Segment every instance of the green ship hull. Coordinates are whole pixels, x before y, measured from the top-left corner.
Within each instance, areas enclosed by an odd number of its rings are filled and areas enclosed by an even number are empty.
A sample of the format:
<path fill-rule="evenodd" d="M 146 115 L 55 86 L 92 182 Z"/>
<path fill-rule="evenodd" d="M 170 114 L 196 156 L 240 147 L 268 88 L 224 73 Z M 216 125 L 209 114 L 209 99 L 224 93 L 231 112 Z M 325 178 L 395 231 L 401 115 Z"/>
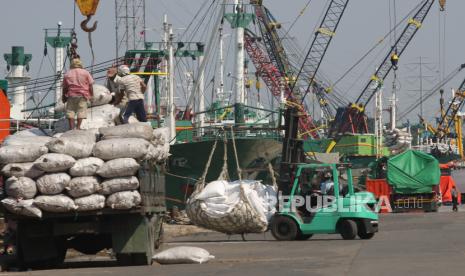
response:
<path fill-rule="evenodd" d="M 196 182 L 202 175 L 205 169 L 209 156 L 214 144 L 214 140 L 182 143 L 172 145 L 170 151 L 171 155 L 168 162 L 166 178 L 166 200 L 168 208 L 177 206 L 182 210 L 185 206 L 185 202 L 193 190 Z M 235 139 L 239 164 L 244 179 L 256 179 L 261 180 L 265 183 L 271 183 L 268 167 L 268 162 L 274 164 L 281 153 L 282 145 L 278 139 L 272 138 L 255 138 L 239 137 Z M 224 155 L 224 143 L 221 137 L 218 141 L 206 178 L 206 182 L 217 180 L 222 170 Z M 236 161 L 232 139 L 227 139 L 227 160 L 229 176 L 231 180 L 238 180 Z"/>

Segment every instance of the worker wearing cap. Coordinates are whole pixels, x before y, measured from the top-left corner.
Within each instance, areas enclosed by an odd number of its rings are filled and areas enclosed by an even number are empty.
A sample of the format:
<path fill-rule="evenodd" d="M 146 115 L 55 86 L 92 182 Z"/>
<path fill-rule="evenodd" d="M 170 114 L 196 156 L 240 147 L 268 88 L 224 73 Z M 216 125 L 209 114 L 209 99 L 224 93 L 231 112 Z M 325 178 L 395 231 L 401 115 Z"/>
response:
<path fill-rule="evenodd" d="M 125 94 L 128 100 L 127 106 L 123 116 L 123 122 L 128 124 L 129 117 L 134 113 L 138 121 L 143 122 L 147 122 L 146 113 L 144 103 L 144 94 L 146 90 L 147 86 L 139 76 L 130 74 L 129 66 L 124 65 L 118 66 L 117 72 L 118 78 L 115 78 L 114 81 L 118 86 Z"/>
<path fill-rule="evenodd" d="M 87 116 L 87 103 L 93 95 L 93 86 L 94 80 L 88 71 L 84 69 L 80 60 L 76 58 L 71 61 L 70 69 L 64 76 L 62 88 L 62 99 L 63 103 L 66 103 L 66 116 L 69 121 L 70 130 L 75 128 L 75 117 L 77 117 L 77 124 L 76 128 L 80 129 L 82 122 Z"/>

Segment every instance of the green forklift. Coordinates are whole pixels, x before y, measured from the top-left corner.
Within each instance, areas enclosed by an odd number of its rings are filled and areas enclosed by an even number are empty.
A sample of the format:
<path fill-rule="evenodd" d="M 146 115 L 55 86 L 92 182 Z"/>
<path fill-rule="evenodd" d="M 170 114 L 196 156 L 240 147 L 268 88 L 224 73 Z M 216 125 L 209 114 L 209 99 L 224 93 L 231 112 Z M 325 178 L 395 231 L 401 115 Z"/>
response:
<path fill-rule="evenodd" d="M 273 217 L 269 226 L 272 234 L 276 240 L 307 240 L 314 234 L 340 234 L 344 240 L 356 239 L 357 235 L 361 239 L 371 239 L 378 230 L 378 214 L 376 210 L 376 200 L 373 194 L 368 192 L 355 192 L 350 164 L 333 164 L 313 162 L 306 157 L 302 147 L 303 141 L 297 138 L 299 118 L 299 111 L 295 108 L 288 108 L 285 112 L 285 136 L 283 140 L 283 148 L 278 187 L 278 210 Z M 332 186 L 328 193 L 317 188 L 314 181 L 323 175 L 326 175 L 326 180 Z"/>

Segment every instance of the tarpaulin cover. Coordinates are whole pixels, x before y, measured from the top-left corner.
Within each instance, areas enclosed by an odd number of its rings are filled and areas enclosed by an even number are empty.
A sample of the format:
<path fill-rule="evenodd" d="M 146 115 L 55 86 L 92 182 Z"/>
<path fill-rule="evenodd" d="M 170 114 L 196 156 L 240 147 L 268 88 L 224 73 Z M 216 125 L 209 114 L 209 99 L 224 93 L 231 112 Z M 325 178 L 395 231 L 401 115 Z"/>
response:
<path fill-rule="evenodd" d="M 388 160 L 387 177 L 387 181 L 394 189 L 395 193 L 403 194 L 426 193 L 430 193 L 432 190 L 432 186 L 439 185 L 441 172 L 440 174 L 439 162 L 432 156 L 422 152 L 411 150 L 408 151 L 393 157 Z"/>
<path fill-rule="evenodd" d="M 442 197 L 442 202 L 452 202 L 452 197 L 451 193 L 452 187 L 456 186 L 454 179 L 450 176 L 441 176 L 440 181 L 440 189 Z M 458 200 L 459 205 L 461 202 L 461 191 L 457 188 Z"/>

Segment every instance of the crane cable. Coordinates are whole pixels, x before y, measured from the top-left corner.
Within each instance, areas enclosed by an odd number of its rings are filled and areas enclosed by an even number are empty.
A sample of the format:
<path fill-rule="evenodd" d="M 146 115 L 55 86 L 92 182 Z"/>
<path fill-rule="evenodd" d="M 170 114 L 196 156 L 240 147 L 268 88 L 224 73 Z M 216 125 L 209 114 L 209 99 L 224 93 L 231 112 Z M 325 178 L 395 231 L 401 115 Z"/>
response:
<path fill-rule="evenodd" d="M 335 86 L 341 81 L 356 67 L 369 55 L 381 44 L 385 41 L 387 37 L 391 35 L 396 29 L 397 28 L 415 11 L 419 8 L 418 7 L 423 3 L 420 3 L 416 6 L 405 16 L 387 33 L 377 42 L 364 54 L 340 77 L 334 82 L 333 86 Z"/>
<path fill-rule="evenodd" d="M 407 108 L 402 112 L 399 115 L 397 120 L 400 120 L 400 118 L 404 117 L 409 114 L 414 110 L 421 104 L 427 100 L 436 93 L 436 91 L 440 89 L 442 87 L 457 75 L 461 70 L 465 68 L 465 64 L 461 64 L 458 68 L 455 69 L 445 77 L 445 79 L 441 81 L 426 94 L 420 102 L 416 101 Z"/>

